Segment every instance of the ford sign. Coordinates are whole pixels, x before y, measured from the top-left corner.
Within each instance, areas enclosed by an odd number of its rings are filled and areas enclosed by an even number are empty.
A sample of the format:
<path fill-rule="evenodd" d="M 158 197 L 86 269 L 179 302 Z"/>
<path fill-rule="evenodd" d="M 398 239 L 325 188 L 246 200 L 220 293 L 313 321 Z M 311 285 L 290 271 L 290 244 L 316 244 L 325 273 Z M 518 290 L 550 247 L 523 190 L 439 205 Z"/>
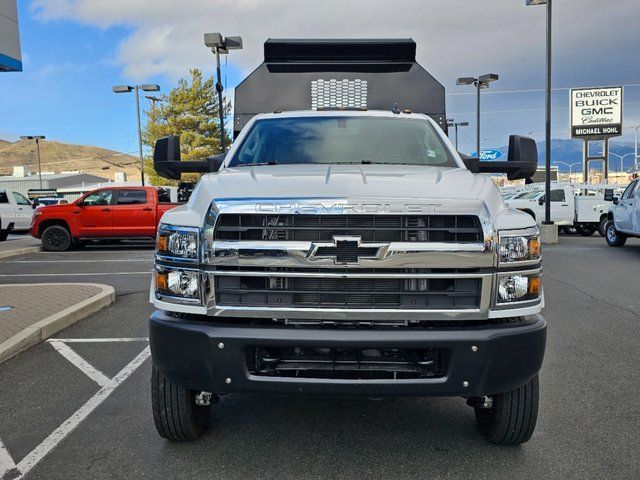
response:
<path fill-rule="evenodd" d="M 488 161 L 497 160 L 501 158 L 502 158 L 503 154 L 500 150 L 482 150 L 481 154 L 479 158 L 483 161 Z M 477 157 L 477 153 L 475 151 L 470 154 L 471 157 Z"/>

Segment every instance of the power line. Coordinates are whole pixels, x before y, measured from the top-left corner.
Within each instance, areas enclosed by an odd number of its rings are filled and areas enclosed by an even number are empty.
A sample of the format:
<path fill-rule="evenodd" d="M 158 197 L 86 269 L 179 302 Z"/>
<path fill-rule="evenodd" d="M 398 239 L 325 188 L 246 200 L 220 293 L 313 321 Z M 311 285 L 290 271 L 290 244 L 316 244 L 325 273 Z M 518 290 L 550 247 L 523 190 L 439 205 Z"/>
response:
<path fill-rule="evenodd" d="M 525 89 L 503 90 L 488 90 L 482 94 L 484 95 L 501 94 L 526 93 L 544 93 L 546 90 L 543 88 L 538 88 L 534 89 Z M 476 95 L 472 92 L 455 92 L 453 93 L 446 93 L 446 96 L 457 96 Z M 566 91 L 570 90 L 574 88 L 583 88 L 581 87 L 557 87 L 550 90 L 555 91 Z M 640 83 L 634 83 L 630 84 L 620 85 L 625 88 L 640 87 Z"/>

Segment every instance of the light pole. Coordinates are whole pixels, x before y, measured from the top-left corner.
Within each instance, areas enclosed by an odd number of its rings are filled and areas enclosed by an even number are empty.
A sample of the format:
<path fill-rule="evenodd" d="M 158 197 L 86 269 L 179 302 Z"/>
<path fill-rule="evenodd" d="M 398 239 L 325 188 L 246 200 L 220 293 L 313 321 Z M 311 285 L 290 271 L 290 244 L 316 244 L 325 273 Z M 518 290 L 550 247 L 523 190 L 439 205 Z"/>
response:
<path fill-rule="evenodd" d="M 634 152 L 634 171 L 638 172 L 638 130 L 640 129 L 640 125 L 637 126 L 633 128 L 635 128 L 635 133 Z"/>
<path fill-rule="evenodd" d="M 635 155 L 635 153 L 634 152 L 630 152 L 624 155 L 620 155 L 612 152 L 609 152 L 609 155 L 612 155 L 619 158 L 620 160 L 620 171 L 622 174 L 623 170 L 623 159 L 628 156 L 631 155 Z"/>
<path fill-rule="evenodd" d="M 552 0 L 526 0 L 526 5 L 546 5 L 546 94 L 545 117 L 545 213 L 545 219 L 543 223 L 548 224 L 552 224 L 550 217 L 550 190 L 551 176 L 550 172 L 551 138 L 551 76 L 552 54 Z"/>
<path fill-rule="evenodd" d="M 475 85 L 477 92 L 477 101 L 476 124 L 476 154 L 478 158 L 481 156 L 480 146 L 480 89 L 488 88 L 490 83 L 499 79 L 499 75 L 490 73 L 476 77 L 459 77 L 457 80 L 457 85 Z"/>
<path fill-rule="evenodd" d="M 39 140 L 44 140 L 46 136 L 40 135 L 33 136 L 21 136 L 20 139 L 25 140 L 35 140 L 37 156 L 38 168 L 39 184 L 39 188 L 42 189 L 43 187 L 42 181 L 41 162 L 39 144 Z"/>
<path fill-rule="evenodd" d="M 570 175 L 572 174 L 572 170 L 573 166 L 577 165 L 581 165 L 581 162 L 577 162 L 570 164 L 565 162 L 559 161 L 554 162 L 557 164 L 561 164 L 566 166 L 569 167 L 570 171 Z"/>
<path fill-rule="evenodd" d="M 220 54 L 227 54 L 229 50 L 240 49 L 243 47 L 241 36 L 234 36 L 224 37 L 219 33 L 204 33 L 204 42 L 205 46 L 209 47 L 216 57 L 216 69 L 217 81 L 215 86 L 218 96 L 218 103 L 220 130 L 220 142 L 222 153 L 226 152 L 226 138 L 224 124 L 224 111 L 223 98 L 222 94 L 224 90 L 222 82 L 220 63 Z"/>
<path fill-rule="evenodd" d="M 448 128 L 453 126 L 455 131 L 455 144 L 456 152 L 458 149 L 458 127 L 465 127 L 469 125 L 469 122 L 458 122 L 456 123 L 454 119 L 447 119 L 447 124 Z"/>
<path fill-rule="evenodd" d="M 141 89 L 144 91 L 159 91 L 160 89 L 159 85 L 155 84 L 144 84 L 135 86 L 123 85 L 111 87 L 114 93 L 128 93 L 134 90 L 135 95 L 137 122 L 139 154 L 141 173 L 141 185 L 145 186 L 144 177 L 144 162 L 142 146 L 141 117 L 140 119 L 139 90 Z"/>

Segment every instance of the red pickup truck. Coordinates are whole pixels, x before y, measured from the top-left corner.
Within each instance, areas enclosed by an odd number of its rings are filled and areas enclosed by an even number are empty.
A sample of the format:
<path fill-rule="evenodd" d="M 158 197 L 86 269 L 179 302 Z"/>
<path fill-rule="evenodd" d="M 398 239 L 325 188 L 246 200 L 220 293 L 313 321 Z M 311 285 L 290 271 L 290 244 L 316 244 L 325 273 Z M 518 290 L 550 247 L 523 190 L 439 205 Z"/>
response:
<path fill-rule="evenodd" d="M 34 214 L 30 230 L 31 236 L 41 239 L 43 249 L 47 251 L 64 251 L 73 246 L 82 246 L 89 240 L 114 240 L 134 238 L 154 238 L 158 224 L 164 212 L 178 205 L 170 202 L 170 195 L 168 190 L 156 187 L 108 187 L 89 192 L 72 203 L 59 205 L 51 205 L 37 208 Z"/>

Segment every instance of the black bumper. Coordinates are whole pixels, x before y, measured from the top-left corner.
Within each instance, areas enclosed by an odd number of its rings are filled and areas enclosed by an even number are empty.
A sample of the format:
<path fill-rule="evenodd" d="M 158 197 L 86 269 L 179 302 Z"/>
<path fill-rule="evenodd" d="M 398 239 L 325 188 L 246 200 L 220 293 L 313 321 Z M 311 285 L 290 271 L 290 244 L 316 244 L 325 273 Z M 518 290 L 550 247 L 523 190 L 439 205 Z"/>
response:
<path fill-rule="evenodd" d="M 263 393 L 370 397 L 393 396 L 472 396 L 489 395 L 509 391 L 526 383 L 540 370 L 543 359 L 546 339 L 546 322 L 542 316 L 534 316 L 531 323 L 521 326 L 441 330 L 394 329 L 382 330 L 260 327 L 254 326 L 232 326 L 205 321 L 177 319 L 156 310 L 150 318 L 150 341 L 153 363 L 165 376 L 190 388 L 218 393 Z M 442 378 L 389 380 L 355 380 L 313 379 L 259 376 L 251 374 L 247 367 L 246 350 L 256 345 L 277 346 L 305 346 L 375 348 L 443 348 L 449 350 L 449 362 L 447 372 Z"/>

